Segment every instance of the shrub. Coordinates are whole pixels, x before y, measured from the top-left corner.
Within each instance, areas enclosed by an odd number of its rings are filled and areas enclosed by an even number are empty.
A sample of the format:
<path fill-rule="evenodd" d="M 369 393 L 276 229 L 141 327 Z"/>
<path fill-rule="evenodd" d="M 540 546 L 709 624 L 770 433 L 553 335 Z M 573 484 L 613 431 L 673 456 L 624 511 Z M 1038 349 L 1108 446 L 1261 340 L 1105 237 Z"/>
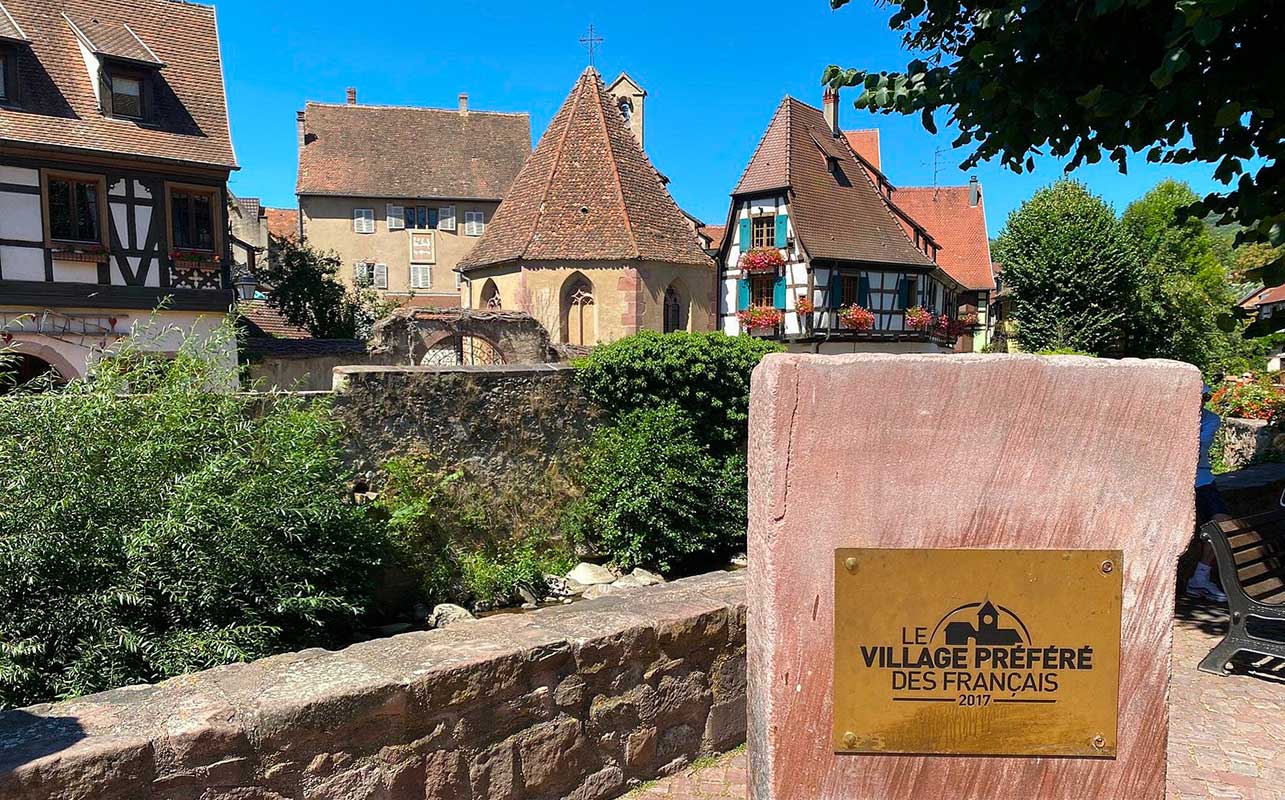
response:
<path fill-rule="evenodd" d="M 644 332 L 596 348 L 589 356 L 577 362 L 577 379 L 590 398 L 614 417 L 634 410 L 674 403 L 688 413 L 697 436 L 710 445 L 717 456 L 743 448 L 747 433 L 749 383 L 751 372 L 765 354 L 783 351 L 782 345 L 752 337 L 729 337 L 722 333 L 669 333 Z"/>
<path fill-rule="evenodd" d="M 743 547 L 746 524 L 746 478 L 744 457 L 738 453 L 721 460 L 710 453 L 695 433 L 696 424 L 685 411 L 671 404 L 654 409 L 639 409 L 623 415 L 617 422 L 598 431 L 587 451 L 583 473 L 586 490 L 582 501 L 573 509 L 573 523 L 585 538 L 600 546 L 624 569 L 643 564 L 668 573 Z"/>
<path fill-rule="evenodd" d="M 205 343 L 187 342 L 171 361 L 126 348 L 99 363 L 89 381 L 74 381 L 60 392 L 0 397 L 0 591 L 0 705 L 14 706 L 141 682 L 307 646 L 343 644 L 365 604 L 384 541 L 363 510 L 346 501 L 337 427 L 323 404 L 308 405 L 282 395 L 253 410 L 244 396 L 207 392 L 208 387 L 233 385 L 235 365 L 223 363 L 232 326 L 226 325 Z"/>
<path fill-rule="evenodd" d="M 566 507 L 576 494 L 573 485 L 554 467 L 539 480 L 502 487 L 482 485 L 463 470 L 438 467 L 430 456 L 412 455 L 392 459 L 383 466 L 388 478 L 378 501 L 378 508 L 386 517 L 393 554 L 392 565 L 410 575 L 420 599 L 430 604 L 446 601 L 491 606 L 514 600 L 520 584 L 538 593 L 545 588 L 544 573 L 564 573 L 572 564 L 568 546 L 563 542 L 559 526 Z"/>

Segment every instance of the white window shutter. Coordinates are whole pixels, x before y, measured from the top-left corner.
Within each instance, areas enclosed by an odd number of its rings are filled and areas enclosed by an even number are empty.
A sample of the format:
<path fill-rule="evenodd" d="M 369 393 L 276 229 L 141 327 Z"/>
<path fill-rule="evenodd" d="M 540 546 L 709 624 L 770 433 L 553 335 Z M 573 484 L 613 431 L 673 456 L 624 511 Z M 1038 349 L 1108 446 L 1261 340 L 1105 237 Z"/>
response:
<path fill-rule="evenodd" d="M 370 208 L 355 208 L 353 211 L 353 220 L 354 232 L 359 233 L 374 233 L 375 228 L 374 223 L 374 210 Z"/>
<path fill-rule="evenodd" d="M 402 205 L 387 204 L 386 211 L 387 224 L 389 230 L 399 230 L 405 228 L 404 209 Z"/>
<path fill-rule="evenodd" d="M 370 272 L 371 264 L 364 262 L 359 262 L 354 265 L 354 277 L 355 281 L 359 286 L 366 285 L 370 282 L 371 278 Z"/>
<path fill-rule="evenodd" d="M 456 214 L 454 206 L 445 206 L 440 209 L 439 224 L 439 229 L 443 230 L 456 231 Z"/>
<path fill-rule="evenodd" d="M 413 264 L 410 269 L 411 271 L 411 282 L 412 288 L 422 289 L 431 287 L 431 271 L 429 266 L 425 264 Z"/>
<path fill-rule="evenodd" d="M 388 287 L 388 282 L 387 265 L 383 263 L 378 263 L 374 265 L 374 288 L 386 290 Z"/>

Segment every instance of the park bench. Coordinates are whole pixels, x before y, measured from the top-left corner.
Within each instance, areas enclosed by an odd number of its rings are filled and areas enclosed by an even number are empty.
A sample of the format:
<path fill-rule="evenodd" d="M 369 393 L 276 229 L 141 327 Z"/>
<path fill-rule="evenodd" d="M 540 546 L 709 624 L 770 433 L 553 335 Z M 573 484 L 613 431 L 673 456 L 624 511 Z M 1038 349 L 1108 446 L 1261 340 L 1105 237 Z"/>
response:
<path fill-rule="evenodd" d="M 1200 537 L 1212 545 L 1216 554 L 1222 586 L 1227 596 L 1231 616 L 1229 628 L 1223 640 L 1200 662 L 1201 671 L 1220 674 L 1230 671 L 1232 657 L 1241 651 L 1285 659 L 1285 627 L 1276 628 L 1272 623 L 1285 623 L 1285 508 L 1237 519 L 1209 522 L 1201 528 Z M 1257 620 L 1255 634 L 1249 631 L 1249 621 Z M 1270 630 L 1258 630 L 1265 622 Z"/>

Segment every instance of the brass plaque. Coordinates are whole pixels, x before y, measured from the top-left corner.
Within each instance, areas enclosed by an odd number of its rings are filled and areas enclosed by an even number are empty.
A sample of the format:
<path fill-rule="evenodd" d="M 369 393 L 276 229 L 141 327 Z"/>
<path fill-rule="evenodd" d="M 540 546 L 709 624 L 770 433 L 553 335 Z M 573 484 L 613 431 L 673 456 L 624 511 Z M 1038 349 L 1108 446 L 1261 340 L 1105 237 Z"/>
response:
<path fill-rule="evenodd" d="M 1122 551 L 1033 550 L 883 549 L 864 548 L 835 550 L 833 744 L 836 753 L 861 753 L 1115 757 L 1122 585 Z"/>

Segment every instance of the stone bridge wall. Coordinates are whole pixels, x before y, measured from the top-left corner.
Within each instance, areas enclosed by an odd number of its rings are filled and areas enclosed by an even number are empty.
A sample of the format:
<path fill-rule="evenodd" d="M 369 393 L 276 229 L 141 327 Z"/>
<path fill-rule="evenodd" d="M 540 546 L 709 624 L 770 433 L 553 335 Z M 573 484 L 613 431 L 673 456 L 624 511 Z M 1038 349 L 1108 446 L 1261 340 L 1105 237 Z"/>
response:
<path fill-rule="evenodd" d="M 355 645 L 339 652 L 311 650 L 191 674 L 152 686 L 134 687 L 0 714 L 0 796 L 10 800 L 457 800 L 596 800 L 620 796 L 630 785 L 676 770 L 694 758 L 739 744 L 745 732 L 745 592 L 742 574 L 712 574 L 520 615 L 505 615 Z"/>

